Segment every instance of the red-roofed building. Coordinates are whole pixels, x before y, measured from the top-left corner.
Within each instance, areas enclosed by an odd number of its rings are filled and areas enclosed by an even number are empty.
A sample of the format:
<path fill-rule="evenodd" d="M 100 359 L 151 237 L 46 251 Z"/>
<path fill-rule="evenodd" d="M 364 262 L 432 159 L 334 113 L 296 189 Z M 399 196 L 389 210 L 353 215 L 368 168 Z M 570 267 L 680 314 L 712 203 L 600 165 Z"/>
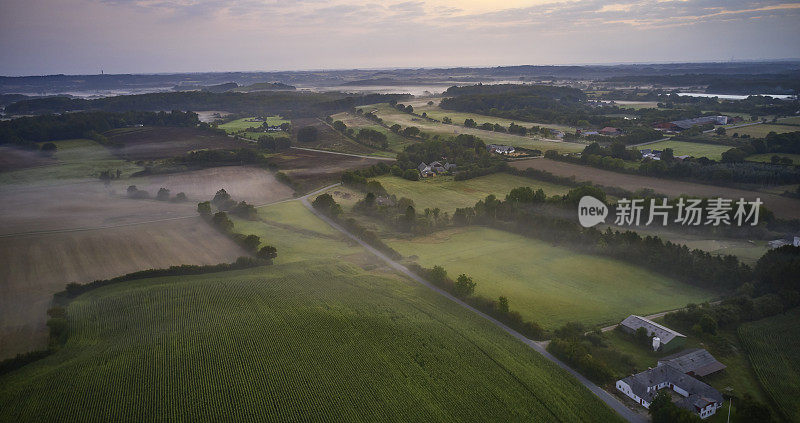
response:
<path fill-rule="evenodd" d="M 612 127 L 605 127 L 599 131 L 598 132 L 602 135 L 612 136 L 621 135 L 622 131 L 620 129 Z"/>

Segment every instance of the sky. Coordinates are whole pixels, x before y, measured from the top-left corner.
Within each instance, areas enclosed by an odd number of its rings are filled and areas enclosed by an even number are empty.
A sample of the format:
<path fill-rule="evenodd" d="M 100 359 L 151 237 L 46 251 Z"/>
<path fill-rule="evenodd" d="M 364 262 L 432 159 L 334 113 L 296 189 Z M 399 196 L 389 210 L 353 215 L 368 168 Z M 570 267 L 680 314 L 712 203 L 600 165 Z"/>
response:
<path fill-rule="evenodd" d="M 467 0 L 371 0 L 367 1 L 267 0 L 0 0 L 0 75 L 87 74 L 104 73 L 139 73 L 429 67 L 616 63 L 687 62 L 800 58 L 800 1 L 688 0 L 632 0 L 628 1 L 520 0 L 487 1 Z"/>

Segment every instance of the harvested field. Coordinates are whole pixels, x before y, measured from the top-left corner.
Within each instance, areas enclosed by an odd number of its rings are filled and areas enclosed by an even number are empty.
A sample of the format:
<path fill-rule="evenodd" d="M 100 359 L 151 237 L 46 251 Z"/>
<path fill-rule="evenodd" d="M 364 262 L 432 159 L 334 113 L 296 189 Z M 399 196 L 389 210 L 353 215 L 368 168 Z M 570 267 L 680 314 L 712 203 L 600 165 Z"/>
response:
<path fill-rule="evenodd" d="M 705 197 L 719 197 L 735 199 L 744 198 L 752 200 L 759 196 L 767 208 L 774 212 L 776 216 L 783 218 L 800 218 L 800 200 L 793 199 L 769 193 L 717 186 L 667 179 L 620 173 L 591 167 L 545 159 L 528 159 L 510 163 L 514 168 L 522 169 L 532 168 L 547 171 L 559 176 L 574 177 L 580 181 L 591 181 L 602 186 L 618 187 L 633 191 L 649 187 L 657 192 L 671 196 L 677 196 L 684 194 Z"/>
<path fill-rule="evenodd" d="M 292 197 L 293 191 L 290 187 L 278 181 L 271 172 L 254 167 L 229 166 L 162 175 L 156 175 L 133 178 L 125 181 L 117 186 L 119 192 L 124 192 L 128 185 L 134 185 L 154 195 L 163 187 L 170 190 L 172 196 L 183 191 L 191 203 L 210 200 L 219 189 L 223 188 L 237 201 L 243 200 L 256 205 L 269 203 Z"/>
<path fill-rule="evenodd" d="M 367 167 L 380 162 L 387 162 L 381 160 L 359 157 L 292 149 L 271 158 L 272 163 L 276 164 L 281 172 L 286 174 L 300 187 L 300 191 L 305 192 L 317 188 L 339 182 L 341 174 L 346 170 L 357 168 Z"/>
<path fill-rule="evenodd" d="M 59 185 L 28 186 L 24 185 L 0 185 L 0 236 L 23 233 L 60 230 L 70 230 L 116 226 L 195 215 L 196 207 L 194 203 L 174 203 L 142 199 L 129 199 L 123 196 L 125 188 L 105 187 L 101 182 L 93 180 L 68 180 Z"/>
<path fill-rule="evenodd" d="M 213 264 L 232 261 L 245 253 L 240 247 L 197 217 L 110 229 L 0 238 L 0 343 L 0 359 L 45 346 L 47 338 L 46 315 L 53 293 L 63 289 L 66 284 L 72 282 L 84 283 L 97 279 L 104 279 L 135 271 L 181 264 Z"/>
<path fill-rule="evenodd" d="M 129 160 L 149 160 L 182 155 L 190 151 L 204 149 L 228 149 L 242 147 L 244 143 L 229 137 L 194 128 L 174 127 L 143 127 L 139 128 L 128 128 L 112 131 L 106 134 L 110 140 L 124 144 L 123 148 L 109 150 L 119 157 Z"/>
<path fill-rule="evenodd" d="M 55 158 L 46 156 L 36 151 L 26 150 L 10 147 L 0 147 L 0 172 L 10 171 L 34 167 L 52 165 L 58 163 Z"/>

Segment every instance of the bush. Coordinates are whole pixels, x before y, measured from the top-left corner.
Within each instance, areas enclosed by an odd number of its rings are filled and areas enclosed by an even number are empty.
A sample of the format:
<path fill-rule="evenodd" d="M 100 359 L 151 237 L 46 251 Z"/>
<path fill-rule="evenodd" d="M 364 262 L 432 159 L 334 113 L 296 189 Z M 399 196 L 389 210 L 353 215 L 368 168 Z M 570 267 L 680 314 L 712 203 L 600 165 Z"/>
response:
<path fill-rule="evenodd" d="M 461 273 L 457 279 L 454 286 L 454 295 L 463 298 L 467 297 L 473 294 L 476 284 L 471 277 Z"/>
<path fill-rule="evenodd" d="M 229 232 L 233 230 L 234 224 L 223 210 L 213 215 L 212 222 L 216 227 L 225 232 Z"/>
<path fill-rule="evenodd" d="M 198 203 L 197 208 L 198 213 L 202 216 L 205 217 L 211 216 L 212 211 L 210 202 L 207 201 L 205 202 Z"/>
<path fill-rule="evenodd" d="M 271 246 L 268 245 L 263 247 L 258 251 L 257 255 L 259 258 L 272 260 L 273 259 L 277 257 L 277 251 L 275 247 Z"/>
<path fill-rule="evenodd" d="M 179 202 L 184 202 L 188 200 L 186 195 L 184 192 L 180 192 L 175 196 L 174 201 Z"/>
<path fill-rule="evenodd" d="M 168 201 L 170 197 L 170 190 L 167 189 L 163 187 L 161 188 L 160 188 L 157 194 L 156 199 L 160 201 Z"/>
<path fill-rule="evenodd" d="M 336 217 L 342 213 L 342 209 L 340 205 L 336 203 L 332 196 L 326 193 L 316 197 L 312 204 L 313 207 L 323 213 L 332 217 Z"/>
<path fill-rule="evenodd" d="M 415 169 L 407 169 L 403 174 L 403 178 L 409 180 L 414 181 L 418 181 L 420 178 L 420 173 Z"/>

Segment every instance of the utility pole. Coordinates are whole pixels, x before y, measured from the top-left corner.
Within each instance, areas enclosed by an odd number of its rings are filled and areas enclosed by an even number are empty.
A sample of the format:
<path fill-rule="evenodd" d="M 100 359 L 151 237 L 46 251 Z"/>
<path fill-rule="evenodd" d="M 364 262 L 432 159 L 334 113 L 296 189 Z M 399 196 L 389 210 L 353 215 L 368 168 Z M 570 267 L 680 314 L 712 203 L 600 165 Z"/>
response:
<path fill-rule="evenodd" d="M 727 420 L 727 423 L 730 423 L 730 415 L 732 406 L 733 398 L 732 396 L 729 401 L 729 408 Z"/>

